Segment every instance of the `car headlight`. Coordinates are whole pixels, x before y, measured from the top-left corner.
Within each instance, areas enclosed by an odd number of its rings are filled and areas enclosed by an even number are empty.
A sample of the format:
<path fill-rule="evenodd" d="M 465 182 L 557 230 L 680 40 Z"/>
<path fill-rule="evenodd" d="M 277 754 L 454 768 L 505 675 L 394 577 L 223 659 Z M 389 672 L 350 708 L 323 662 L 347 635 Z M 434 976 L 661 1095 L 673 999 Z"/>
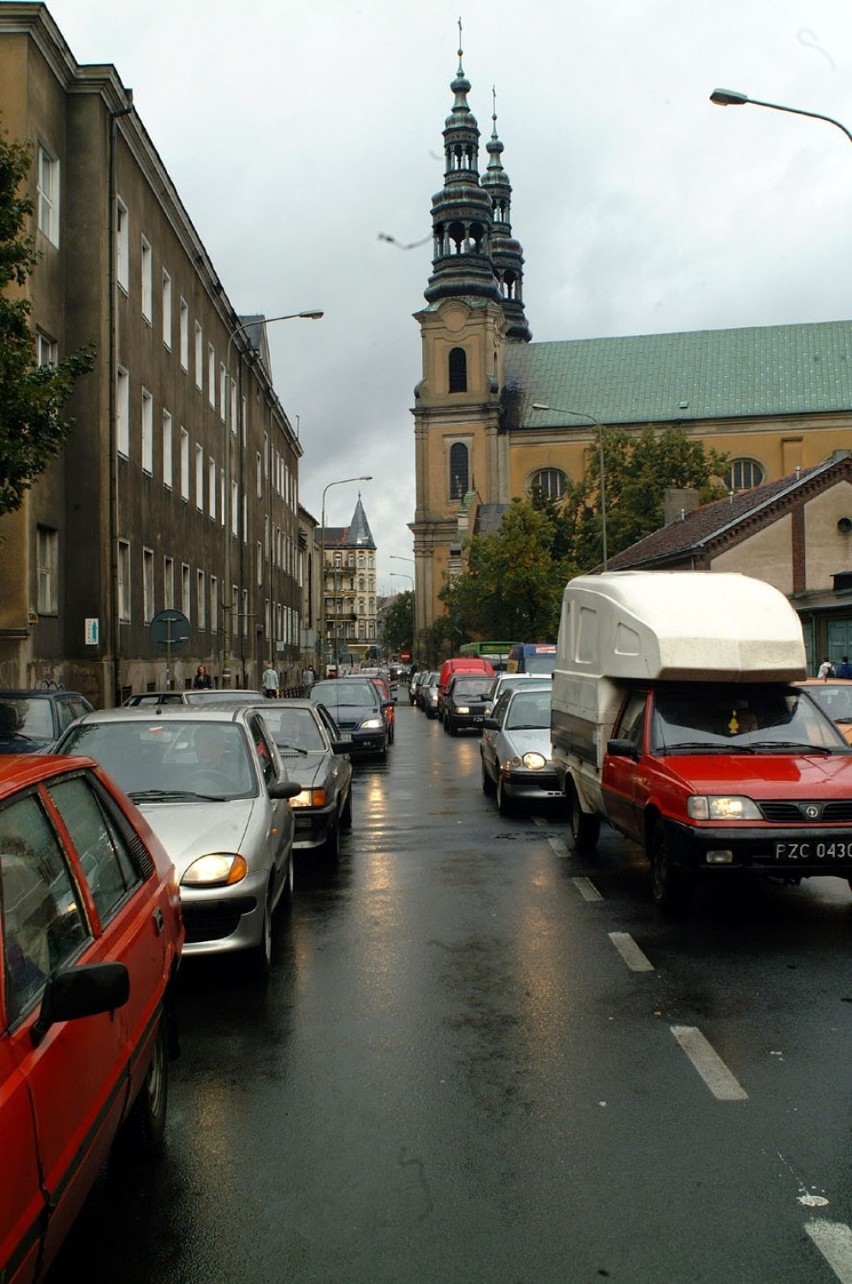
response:
<path fill-rule="evenodd" d="M 379 729 L 384 726 L 384 719 L 375 717 L 374 718 L 370 718 L 361 723 L 361 727 L 366 730 Z"/>
<path fill-rule="evenodd" d="M 290 806 L 293 808 L 320 807 L 325 806 L 328 801 L 327 791 L 323 788 L 314 788 L 312 789 L 303 789 L 300 794 L 290 800 Z"/>
<path fill-rule="evenodd" d="M 755 803 L 748 797 L 720 795 L 721 796 L 692 796 L 687 799 L 687 814 L 692 820 L 725 820 L 738 821 L 762 819 L 761 812 Z"/>
<path fill-rule="evenodd" d="M 523 755 L 523 764 L 526 768 L 534 770 L 539 770 L 543 768 L 547 765 L 547 761 L 545 757 L 537 752 L 528 752 Z"/>
<path fill-rule="evenodd" d="M 470 710 L 468 706 L 458 705 L 454 711 L 458 714 L 462 714 L 466 715 L 469 714 Z"/>
<path fill-rule="evenodd" d="M 181 885 L 195 887 L 229 886 L 237 883 L 246 877 L 248 870 L 247 862 L 243 856 L 233 853 L 211 853 L 198 858 L 187 868 L 181 879 Z"/>

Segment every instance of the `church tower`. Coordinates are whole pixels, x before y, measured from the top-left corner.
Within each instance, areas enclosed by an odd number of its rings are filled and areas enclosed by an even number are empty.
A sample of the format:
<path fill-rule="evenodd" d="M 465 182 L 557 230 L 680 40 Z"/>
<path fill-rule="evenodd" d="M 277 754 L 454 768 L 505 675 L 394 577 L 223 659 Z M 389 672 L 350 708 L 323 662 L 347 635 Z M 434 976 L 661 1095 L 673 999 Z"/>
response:
<path fill-rule="evenodd" d="M 495 110 L 487 173 L 479 176 L 479 127 L 467 101 L 471 86 L 464 73 L 460 46 L 457 74 L 451 83 L 454 100 L 443 131 L 445 163 L 443 188 L 432 197 L 433 263 L 425 294 L 428 307 L 414 315 L 422 330 L 422 378 L 414 391 L 416 506 L 413 524 L 418 633 L 444 611 L 438 595 L 447 580 L 461 569 L 462 541 L 473 532 L 477 515 L 510 501 L 506 444 L 499 431 L 505 343 L 528 341 L 531 337 L 523 306 L 523 256 L 520 244 L 512 237 L 510 217 L 511 185 L 502 164 L 503 145 L 497 136 Z"/>

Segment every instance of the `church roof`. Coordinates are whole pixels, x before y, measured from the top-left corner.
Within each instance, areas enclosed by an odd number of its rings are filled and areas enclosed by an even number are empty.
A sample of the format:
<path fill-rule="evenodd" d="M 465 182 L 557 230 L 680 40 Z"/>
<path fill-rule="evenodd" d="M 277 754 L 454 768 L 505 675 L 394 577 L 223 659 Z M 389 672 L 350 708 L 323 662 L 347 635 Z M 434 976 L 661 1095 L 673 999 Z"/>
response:
<path fill-rule="evenodd" d="M 579 416 L 606 424 L 656 423 L 803 413 L 811 414 L 852 409 L 852 320 L 802 324 L 699 331 L 506 345 L 505 384 L 520 389 L 519 423 L 522 428 L 552 427 L 574 422 L 560 411 L 576 411 Z M 533 401 L 559 408 L 549 412 L 532 410 Z"/>

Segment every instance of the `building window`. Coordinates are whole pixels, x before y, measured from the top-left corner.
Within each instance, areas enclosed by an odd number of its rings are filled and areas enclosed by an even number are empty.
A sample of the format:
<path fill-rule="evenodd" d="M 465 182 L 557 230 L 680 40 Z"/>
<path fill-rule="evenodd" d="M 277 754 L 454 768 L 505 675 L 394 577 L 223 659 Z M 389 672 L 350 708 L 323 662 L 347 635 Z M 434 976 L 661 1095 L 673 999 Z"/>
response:
<path fill-rule="evenodd" d="M 215 409 L 216 401 L 216 386 L 215 382 L 216 374 L 216 369 L 215 350 L 212 343 L 208 343 L 208 398 L 210 406 Z"/>
<path fill-rule="evenodd" d="M 448 362 L 449 391 L 450 393 L 467 391 L 467 361 L 465 349 L 456 347 L 450 350 Z"/>
<path fill-rule="evenodd" d="M 127 458 L 130 453 L 130 416 L 129 375 L 125 369 L 119 368 L 117 372 L 116 385 L 116 440 L 118 453 Z"/>
<path fill-rule="evenodd" d="M 168 272 L 164 269 L 162 273 L 162 336 L 164 345 L 170 350 L 172 346 L 172 281 Z"/>
<path fill-rule="evenodd" d="M 469 475 L 469 454 L 468 447 L 462 443 L 456 442 L 451 446 L 449 458 L 449 492 L 451 500 L 461 500 L 468 491 Z"/>
<path fill-rule="evenodd" d="M 195 322 L 195 381 L 197 389 L 203 390 L 203 333 L 201 323 Z"/>
<path fill-rule="evenodd" d="M 185 300 L 181 298 L 179 304 L 180 358 L 181 367 L 184 371 L 188 371 L 189 353 L 189 311 L 188 306 Z"/>
<path fill-rule="evenodd" d="M 531 496 L 537 496 L 549 500 L 560 500 L 565 496 L 568 480 L 567 475 L 561 470 L 554 468 L 549 468 L 536 471 L 530 480 L 529 489 Z"/>
<path fill-rule="evenodd" d="M 208 513 L 211 520 L 215 521 L 216 517 L 216 467 L 215 460 L 211 457 L 208 461 Z"/>
<path fill-rule="evenodd" d="M 746 458 L 732 459 L 724 476 L 725 484 L 729 491 L 741 491 L 753 488 L 761 485 L 764 479 L 764 472 L 762 466 L 755 460 Z"/>
<path fill-rule="evenodd" d="M 195 457 L 195 475 L 196 497 L 196 506 L 199 511 L 203 511 L 204 503 L 204 462 L 203 449 L 201 445 L 196 444 Z"/>
<path fill-rule="evenodd" d="M 167 410 L 163 410 L 162 417 L 162 453 L 163 483 L 166 488 L 171 489 L 173 482 L 173 425 L 172 416 Z"/>
<path fill-rule="evenodd" d="M 153 470 L 153 403 L 152 396 L 147 390 L 142 389 L 141 418 L 141 459 L 143 471 L 151 475 Z"/>
<path fill-rule="evenodd" d="M 237 482 L 231 482 L 231 533 L 236 536 L 238 533 L 239 511 L 239 491 Z"/>
<path fill-rule="evenodd" d="M 242 623 L 241 632 L 243 637 L 246 637 L 248 633 L 248 590 L 244 589 L 241 595 L 241 613 Z"/>
<path fill-rule="evenodd" d="M 144 319 L 150 322 L 152 318 L 153 275 L 152 268 L 152 252 L 151 245 L 143 235 L 141 239 L 141 306 Z"/>
<path fill-rule="evenodd" d="M 210 580 L 210 629 L 213 634 L 218 633 L 219 602 L 218 595 L 218 581 L 216 576 L 211 575 Z"/>
<path fill-rule="evenodd" d="M 191 620 L 191 589 L 190 568 L 188 564 L 182 562 L 181 569 L 181 608 L 184 615 Z"/>
<path fill-rule="evenodd" d="M 40 145 L 38 151 L 37 197 L 38 228 L 54 246 L 59 246 L 59 161 Z"/>
<path fill-rule="evenodd" d="M 38 525 L 37 537 L 38 614 L 53 615 L 58 614 L 58 531 Z"/>
<path fill-rule="evenodd" d="M 224 468 L 220 468 L 220 521 L 223 528 L 226 526 L 226 496 L 225 475 Z"/>
<path fill-rule="evenodd" d="M 154 552 L 147 548 L 143 548 L 143 618 L 145 624 L 149 624 L 155 614 L 154 591 Z"/>
<path fill-rule="evenodd" d="M 129 622 L 131 618 L 131 592 L 130 569 L 130 542 L 119 539 L 118 546 L 118 610 L 120 622 Z"/>
<path fill-rule="evenodd" d="M 256 453 L 256 490 L 257 498 L 260 499 L 263 497 L 263 485 L 262 458 L 260 452 Z"/>
<path fill-rule="evenodd" d="M 55 366 L 58 362 L 58 346 L 56 342 L 50 339 L 40 331 L 36 331 L 36 346 L 37 364 L 40 366 Z"/>
<path fill-rule="evenodd" d="M 174 558 L 165 555 L 164 560 L 163 600 L 165 609 L 174 609 Z"/>
<path fill-rule="evenodd" d="M 189 472 L 190 468 L 189 463 L 189 436 L 185 428 L 180 428 L 180 495 L 183 500 L 188 500 L 189 496 Z"/>
<path fill-rule="evenodd" d="M 256 546 L 256 550 L 257 568 L 256 573 L 257 577 L 256 582 L 258 587 L 262 587 L 263 583 L 263 550 L 261 541 L 257 541 Z"/>
<path fill-rule="evenodd" d="M 231 589 L 231 633 L 234 638 L 238 635 L 239 617 L 239 610 L 238 605 L 239 601 L 238 592 L 238 588 L 236 584 L 232 584 Z"/>
<path fill-rule="evenodd" d="M 197 570 L 196 597 L 197 612 L 196 617 L 196 625 L 199 630 L 206 630 L 207 625 L 206 608 L 205 573 L 201 570 Z"/>
<path fill-rule="evenodd" d="M 127 293 L 129 287 L 129 217 L 127 208 L 119 198 L 117 198 L 115 215 L 116 225 L 116 277 L 118 285 Z"/>
<path fill-rule="evenodd" d="M 220 417 L 224 423 L 226 417 L 227 387 L 228 385 L 226 368 L 224 363 L 220 362 L 219 373 L 219 405 Z M 231 428 L 232 432 L 236 432 L 236 426 L 233 421 L 233 415 L 232 417 Z"/>

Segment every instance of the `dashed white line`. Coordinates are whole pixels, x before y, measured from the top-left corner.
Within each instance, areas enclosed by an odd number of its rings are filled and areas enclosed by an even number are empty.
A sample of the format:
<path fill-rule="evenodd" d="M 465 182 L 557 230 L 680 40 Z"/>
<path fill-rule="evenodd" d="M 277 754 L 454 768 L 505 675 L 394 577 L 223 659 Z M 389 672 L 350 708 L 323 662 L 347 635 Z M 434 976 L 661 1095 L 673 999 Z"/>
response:
<path fill-rule="evenodd" d="M 699 1029 L 692 1026 L 670 1026 L 672 1033 L 713 1095 L 719 1100 L 730 1101 L 748 1099 L 748 1095 Z"/>
<path fill-rule="evenodd" d="M 603 897 L 588 877 L 576 877 L 572 880 L 585 901 L 592 902 L 598 902 L 603 901 Z"/>
<path fill-rule="evenodd" d="M 633 971 L 639 972 L 654 971 L 654 966 L 647 957 L 629 933 L 621 932 L 609 932 L 609 937 L 627 965 Z"/>
<path fill-rule="evenodd" d="M 805 1224 L 805 1229 L 813 1242 L 822 1254 L 842 1284 L 852 1284 L 852 1229 L 846 1224 L 820 1219 L 815 1219 Z"/>

